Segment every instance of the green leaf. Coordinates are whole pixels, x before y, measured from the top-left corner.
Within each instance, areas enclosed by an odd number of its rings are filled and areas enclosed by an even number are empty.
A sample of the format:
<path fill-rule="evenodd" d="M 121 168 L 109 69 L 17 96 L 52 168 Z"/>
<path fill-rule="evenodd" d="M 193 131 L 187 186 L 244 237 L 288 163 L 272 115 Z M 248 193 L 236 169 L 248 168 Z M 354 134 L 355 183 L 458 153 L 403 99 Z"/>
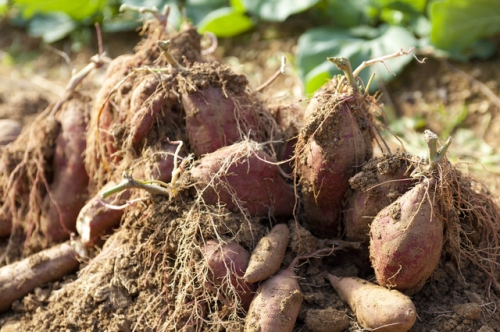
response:
<path fill-rule="evenodd" d="M 182 19 L 182 15 L 178 5 L 178 1 L 174 0 L 120 0 L 120 4 L 126 4 L 140 7 L 151 8 L 155 7 L 161 11 L 166 5 L 170 6 L 169 10 L 168 22 L 178 27 Z M 116 17 L 109 21 L 105 21 L 103 29 L 107 32 L 112 32 L 130 30 L 140 25 L 143 19 L 142 15 L 138 13 L 132 13 L 128 12 L 126 13 L 122 13 L 120 16 Z"/>
<path fill-rule="evenodd" d="M 69 0 L 71 1 L 63 0 L 40 0 L 36 1 L 32 0 L 14 0 L 13 5 L 21 9 L 23 17 L 27 19 L 38 13 L 45 14 L 55 12 L 63 12 L 74 20 L 81 21 L 90 17 L 100 11 L 106 2 L 106 0 Z"/>
<path fill-rule="evenodd" d="M 8 7 L 7 7 L 8 5 L 7 0 L 0 0 L 0 18 L 4 16 L 3 15 L 7 12 Z"/>
<path fill-rule="evenodd" d="M 426 8 L 427 0 L 376 0 L 375 2 L 382 8 L 389 8 L 389 7 L 402 9 L 402 11 L 407 11 L 414 10 L 420 12 L 424 12 L 425 8 Z"/>
<path fill-rule="evenodd" d="M 491 37 L 500 32 L 500 1 L 494 0 L 446 0 L 433 3 L 430 8 L 431 20 L 432 25 L 431 32 L 431 40 L 437 47 L 448 51 L 473 55 L 474 51 L 472 48 L 473 43 L 479 39 Z"/>
<path fill-rule="evenodd" d="M 407 30 L 398 26 L 388 26 L 384 25 L 378 28 L 362 27 L 348 30 L 344 29 L 320 28 L 309 30 L 299 38 L 298 47 L 297 64 L 308 93 L 311 93 L 318 84 L 319 80 L 323 79 L 325 71 L 330 73 L 330 77 L 341 72 L 332 65 L 327 65 L 326 57 L 345 57 L 350 60 L 353 70 L 363 62 L 368 60 L 397 52 L 402 48 L 406 51 L 411 47 L 417 45 L 417 39 Z M 377 80 L 388 81 L 403 69 L 406 64 L 413 60 L 413 56 L 409 55 L 388 60 L 387 64 L 391 70 L 390 74 L 383 64 L 379 63 L 371 66 L 361 72 L 360 77 L 366 84 L 372 73 L 376 73 L 375 80 L 372 84 L 372 91 L 378 87 Z"/>
<path fill-rule="evenodd" d="M 307 96 L 312 96 L 316 90 L 320 88 L 331 79 L 334 71 L 334 66 L 330 61 L 324 62 L 316 67 L 307 74 L 305 78 L 305 91 Z"/>
<path fill-rule="evenodd" d="M 218 7 L 225 6 L 229 3 L 228 2 L 227 0 L 187 0 L 186 2 L 186 6 L 188 7 L 191 6 L 207 6 Z"/>
<path fill-rule="evenodd" d="M 297 13 L 304 11 L 312 7 L 321 0 L 241 0 L 245 8 L 251 13 L 256 15 L 265 20 L 282 22 L 291 15 Z"/>
<path fill-rule="evenodd" d="M 28 32 L 30 36 L 43 38 L 44 42 L 51 43 L 61 39 L 70 34 L 77 26 L 74 20 L 67 15 L 61 12 L 55 12 L 48 14 L 40 14 L 33 16 L 28 25 Z"/>
<path fill-rule="evenodd" d="M 327 5 L 326 10 L 328 15 L 336 26 L 343 27 L 347 28 L 356 26 L 360 24 L 364 13 L 363 8 L 358 5 L 364 1 L 356 1 L 334 0 L 327 0 Z"/>
<path fill-rule="evenodd" d="M 208 14 L 198 25 L 198 30 L 200 33 L 211 32 L 220 37 L 232 37 L 249 30 L 253 27 L 253 23 L 251 19 L 244 14 L 230 7 L 218 9 Z"/>
<path fill-rule="evenodd" d="M 244 5 L 242 0 L 230 0 L 230 4 L 232 8 L 233 8 L 237 11 L 242 13 L 246 11 L 246 9 L 245 5 Z"/>

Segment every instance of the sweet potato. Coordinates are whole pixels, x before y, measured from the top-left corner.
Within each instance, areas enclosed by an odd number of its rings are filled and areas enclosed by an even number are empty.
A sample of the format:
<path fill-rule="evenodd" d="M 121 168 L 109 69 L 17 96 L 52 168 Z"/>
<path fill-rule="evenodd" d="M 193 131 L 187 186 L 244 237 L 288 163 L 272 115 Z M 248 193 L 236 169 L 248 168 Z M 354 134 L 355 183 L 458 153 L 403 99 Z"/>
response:
<path fill-rule="evenodd" d="M 290 238 L 290 231 L 286 224 L 277 224 L 267 235 L 260 239 L 250 258 L 249 264 L 244 276 L 245 281 L 253 283 L 266 279 L 278 271 L 284 258 L 286 249 Z"/>
<path fill-rule="evenodd" d="M 293 328 L 300 309 L 303 298 L 293 267 L 290 267 L 281 271 L 272 277 L 261 283 L 251 304 L 245 322 L 245 332 L 291 332 Z"/>
<path fill-rule="evenodd" d="M 87 202 L 80 211 L 77 218 L 76 227 L 77 231 L 81 238 L 81 242 L 85 245 L 90 246 L 101 235 L 112 228 L 118 225 L 124 213 L 124 210 L 118 210 L 110 209 L 101 204 L 101 193 L 116 185 L 114 182 L 110 182 L 98 193 Z M 111 203 L 122 202 L 130 197 L 131 191 L 127 190 L 114 197 Z"/>
<path fill-rule="evenodd" d="M 296 170 L 300 176 L 301 194 L 302 202 L 307 221 L 314 236 L 324 238 L 330 238 L 339 235 L 340 220 L 343 198 L 349 186 L 349 178 L 354 175 L 359 167 L 372 157 L 373 126 L 371 115 L 366 105 L 365 96 L 360 93 L 352 75 L 352 71 L 348 60 L 344 58 L 337 58 L 337 66 L 344 72 L 349 84 L 345 84 L 343 75 L 335 77 L 314 95 L 305 111 L 306 121 L 305 127 L 301 130 L 295 153 L 297 157 Z"/>
<path fill-rule="evenodd" d="M 53 162 L 53 180 L 50 187 L 50 194 L 44 197 L 44 207 L 41 218 L 41 229 L 47 238 L 56 241 L 68 239 L 70 232 L 75 231 L 76 220 L 79 212 L 88 198 L 88 192 L 87 188 L 89 179 L 84 165 L 84 154 L 86 147 L 86 135 L 87 117 L 89 113 L 88 106 L 79 98 L 74 98 L 67 102 L 60 118 L 61 128 L 57 138 Z"/>
<path fill-rule="evenodd" d="M 248 80 L 242 75 L 236 74 L 228 67 L 215 63 L 194 64 L 191 68 L 179 73 L 179 83 L 183 107 L 186 113 L 186 129 L 192 150 L 197 157 L 207 153 L 211 153 L 222 147 L 227 146 L 247 138 L 261 142 L 270 136 L 266 129 L 274 127 L 265 125 L 264 119 L 275 121 L 269 112 L 257 98 L 247 90 Z"/>
<path fill-rule="evenodd" d="M 365 166 L 364 164 L 362 171 L 353 176 L 349 181 L 351 188 L 346 196 L 346 202 L 343 209 L 343 216 L 344 231 L 346 240 L 351 241 L 369 242 L 369 229 L 371 222 L 378 212 L 391 203 L 408 190 L 415 182 L 410 178 L 411 168 L 409 161 L 409 156 L 397 154 L 392 154 L 370 160 Z"/>
<path fill-rule="evenodd" d="M 409 297 L 395 290 L 389 290 L 385 288 L 371 283 L 362 279 L 350 277 L 340 277 L 329 275 L 328 279 L 342 300 L 347 303 L 354 312 L 359 323 L 362 327 L 370 331 L 385 332 L 406 332 L 414 325 L 417 315 L 416 309 L 413 303 Z"/>
<path fill-rule="evenodd" d="M 250 257 L 249 253 L 242 247 L 238 244 L 233 242 L 225 244 L 221 244 L 212 240 L 206 242 L 204 249 L 204 256 L 211 271 L 211 280 L 215 286 L 222 287 L 223 293 L 226 293 L 228 284 L 232 286 L 239 297 L 243 308 L 248 309 L 253 298 L 256 286 L 243 280 L 243 276 L 247 268 Z"/>
<path fill-rule="evenodd" d="M 349 103 L 345 101 L 340 103 L 331 112 L 326 109 L 323 115 L 313 119 L 301 133 L 296 151 L 299 156 L 299 164 L 297 169 L 300 175 L 301 195 L 303 205 L 311 231 L 315 235 L 322 238 L 335 236 L 338 232 L 343 197 L 349 186 L 349 178 L 356 173 L 356 168 L 368 159 L 367 152 L 367 146 L 364 137 L 351 113 Z M 325 120 L 320 126 L 318 123 Z M 314 133 L 314 128 L 318 129 Z"/>
<path fill-rule="evenodd" d="M 443 223 L 437 212 L 438 207 L 434 203 L 435 179 L 423 181 L 407 192 L 391 204 L 379 212 L 372 223 L 370 233 L 370 257 L 377 281 L 382 286 L 397 289 L 409 295 L 415 294 L 421 289 L 436 267 L 439 261 L 443 245 Z"/>
<path fill-rule="evenodd" d="M 35 288 L 52 281 L 55 281 L 76 269 L 79 264 L 76 253 L 72 246 L 68 243 L 64 243 L 42 251 L 22 260 L 0 268 L 0 312 L 8 310 L 14 301 L 23 297 Z"/>
<path fill-rule="evenodd" d="M 257 143 L 250 141 L 243 141 L 220 149 L 201 158 L 190 171 L 191 181 L 195 184 L 205 203 L 212 205 L 223 204 L 231 211 L 240 211 L 241 208 L 246 209 L 251 216 L 268 216 L 270 212 L 275 216 L 288 216 L 292 215 L 295 198 L 292 186 L 288 185 L 279 173 L 279 166 L 275 165 L 276 160 L 265 152 Z"/>
<path fill-rule="evenodd" d="M 12 223 L 10 219 L 6 216 L 4 214 L 0 213 L 0 237 L 5 237 L 10 235 L 11 233 L 12 227 Z"/>
<path fill-rule="evenodd" d="M 140 83 L 136 83 L 130 99 L 130 105 L 128 109 L 127 118 L 125 122 L 130 124 L 130 136 L 132 145 L 136 146 L 144 139 L 145 139 L 153 127 L 155 123 L 168 123 L 169 126 L 174 124 L 180 126 L 180 116 L 172 110 L 176 108 L 178 103 L 177 96 L 168 89 L 172 89 L 171 82 L 174 76 L 168 75 L 161 76 L 155 75 L 150 75 L 144 77 Z"/>
<path fill-rule="evenodd" d="M 21 131 L 21 126 L 17 121 L 9 119 L 0 119 L 0 146 L 5 145 L 14 141 L 19 135 Z"/>

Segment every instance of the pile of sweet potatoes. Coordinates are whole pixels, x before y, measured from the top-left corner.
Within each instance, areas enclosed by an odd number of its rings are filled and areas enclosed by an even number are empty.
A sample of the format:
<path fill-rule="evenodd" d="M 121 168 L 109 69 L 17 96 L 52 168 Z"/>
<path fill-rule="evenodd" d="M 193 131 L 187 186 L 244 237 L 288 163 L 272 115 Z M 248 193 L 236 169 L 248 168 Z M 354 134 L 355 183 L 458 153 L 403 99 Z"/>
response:
<path fill-rule="evenodd" d="M 17 139 L 0 150 L 0 203 L 0 236 L 21 234 L 24 241 L 35 233 L 54 243 L 70 238 L 78 255 L 87 256 L 85 247 L 100 246 L 113 231 L 131 236 L 125 242 L 111 242 L 119 252 L 126 244 L 135 260 L 144 259 L 151 265 L 133 270 L 164 293 L 156 299 L 166 306 L 156 312 L 155 328 L 209 330 L 243 328 L 247 331 L 293 331 L 304 298 L 301 287 L 299 259 L 321 259 L 321 255 L 355 255 L 355 260 L 369 264 L 362 269 L 375 277 L 378 287 L 358 278 L 341 278 L 330 274 L 336 267 L 323 260 L 322 271 L 341 298 L 349 304 L 362 328 L 380 331 L 407 331 L 413 326 L 418 310 L 408 297 L 422 289 L 441 260 L 449 258 L 443 246 L 447 243 L 457 250 L 466 250 L 468 258 L 493 276 L 499 265 L 494 262 L 499 250 L 500 212 L 491 199 L 473 189 L 471 180 L 460 174 L 445 158 L 448 143 L 439 149 L 433 133 L 425 133 L 430 155 L 423 159 L 400 153 L 373 157 L 373 144 L 381 141 L 372 109 L 377 104 L 354 76 L 347 58 L 331 59 L 344 73 L 335 77 L 313 96 L 306 108 L 290 107 L 302 121 L 289 131 L 279 113 L 271 111 L 258 93 L 252 89 L 245 76 L 203 54 L 196 29 L 189 25 L 171 33 L 161 15 L 144 25 L 144 38 L 134 54 L 115 58 L 108 66 L 105 80 L 94 99 L 76 93 L 55 113 L 47 111 L 41 114 L 40 131 L 26 127 Z M 62 276 L 56 272 L 51 279 L 28 263 L 3 266 L 0 278 L 9 279 L 19 268 L 23 275 L 42 273 L 46 283 Z M 1 310 L 8 310 L 12 302 L 31 290 L 22 287 L 18 295 L 9 283 L 7 295 L 0 295 Z M 73 251 L 64 262 L 47 256 L 48 264 L 58 271 L 71 271 L 76 266 Z M 109 258 L 105 250 L 91 261 L 92 266 Z M 471 209 L 482 200 L 488 206 L 479 212 Z M 119 281 L 135 297 L 140 286 L 132 292 L 127 282 Z M 288 141 L 290 131 L 299 134 Z M 132 310 L 140 321 L 140 310 Z M 119 266 L 132 268 L 128 261 Z"/>

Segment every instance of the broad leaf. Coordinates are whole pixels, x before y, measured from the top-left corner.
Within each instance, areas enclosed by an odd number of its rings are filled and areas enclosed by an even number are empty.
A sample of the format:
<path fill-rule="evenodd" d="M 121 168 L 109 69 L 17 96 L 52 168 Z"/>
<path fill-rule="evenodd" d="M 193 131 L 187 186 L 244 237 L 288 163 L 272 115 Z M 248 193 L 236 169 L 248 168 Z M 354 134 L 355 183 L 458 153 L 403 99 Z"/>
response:
<path fill-rule="evenodd" d="M 62 12 L 75 20 L 80 21 L 88 18 L 100 11 L 106 2 L 106 0 L 73 0 L 69 1 L 65 0 L 40 0 L 36 1 L 30 0 L 14 0 L 12 4 L 22 9 L 23 17 L 29 18 L 38 13 Z"/>
<path fill-rule="evenodd" d="M 227 7 L 229 8 L 221 8 L 210 13 L 198 24 L 198 30 L 200 33 L 207 32 L 211 32 L 220 37 L 232 37 L 249 30 L 254 26 L 252 20 L 243 13 L 233 8 Z"/>
<path fill-rule="evenodd" d="M 33 16 L 28 25 L 28 32 L 31 36 L 43 38 L 44 42 L 49 43 L 62 39 L 71 33 L 77 26 L 74 20 L 67 15 L 61 12 L 55 12 L 48 14 L 41 14 Z"/>
<path fill-rule="evenodd" d="M 241 0 L 247 10 L 251 13 L 256 15 L 265 20 L 282 22 L 291 15 L 297 13 L 304 11 L 312 7 L 321 0 Z"/>
<path fill-rule="evenodd" d="M 433 3 L 430 9 L 432 26 L 431 33 L 431 41 L 439 48 L 452 52 L 458 52 L 464 54 L 475 54 L 473 47 L 473 43 L 479 39 L 491 37 L 500 33 L 500 1 L 496 0 L 446 0 Z"/>
<path fill-rule="evenodd" d="M 297 66 L 306 86 L 306 90 L 310 95 L 318 86 L 327 73 L 330 77 L 341 72 L 335 66 L 327 61 L 326 57 L 345 57 L 350 60 L 353 70 L 364 61 L 394 53 L 402 49 L 407 50 L 411 47 L 417 45 L 417 41 L 409 31 L 401 27 L 395 26 L 382 26 L 377 29 L 364 27 L 357 29 L 330 29 L 326 28 L 312 29 L 305 33 L 299 38 L 298 47 Z M 391 70 L 390 74 L 383 64 L 379 63 L 367 68 L 361 72 L 360 77 L 366 84 L 372 73 L 376 73 L 376 79 L 372 85 L 372 90 L 377 89 L 377 79 L 388 81 L 401 71 L 406 64 L 413 60 L 413 56 L 409 55 L 388 60 L 387 64 Z"/>

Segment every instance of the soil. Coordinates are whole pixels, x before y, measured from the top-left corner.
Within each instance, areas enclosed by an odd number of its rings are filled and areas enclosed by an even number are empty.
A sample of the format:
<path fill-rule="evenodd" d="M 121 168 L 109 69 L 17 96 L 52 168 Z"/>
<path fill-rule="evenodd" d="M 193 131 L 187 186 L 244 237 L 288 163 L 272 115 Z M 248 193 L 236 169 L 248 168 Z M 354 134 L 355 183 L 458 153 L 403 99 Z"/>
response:
<path fill-rule="evenodd" d="M 91 249 L 88 258 L 82 259 L 79 269 L 61 280 L 40 287 L 12 305 L 11 310 L 0 314 L 0 331 L 141 331 L 168 330 L 197 331 L 202 315 L 218 322 L 223 329 L 230 331 L 242 330 L 244 312 L 223 305 L 220 296 L 199 285 L 206 285 L 206 272 L 201 249 L 204 240 L 212 239 L 237 241 L 249 251 L 274 222 L 266 218 L 252 218 L 243 220 L 241 214 L 196 203 L 190 190 L 181 191 L 175 198 L 155 197 L 127 210 L 118 231 L 109 237 L 102 248 Z M 498 82 L 500 53 L 490 60 L 451 64 L 444 60 L 429 59 L 425 65 L 413 63 L 391 83 L 384 87 L 381 102 L 398 117 L 423 117 L 430 129 L 440 133 L 463 105 L 468 107 L 468 117 L 450 131 L 465 128 L 472 130 L 476 139 L 483 139 L 496 152 L 500 147 L 499 125 L 500 105 L 494 97 L 500 94 Z M 439 265 L 421 291 L 412 296 L 419 317 L 411 331 L 500 331 L 500 286 L 464 257 L 457 258 L 446 249 Z M 341 300 L 325 279 L 328 273 L 340 276 L 359 276 L 374 282 L 373 272 L 355 258 L 355 250 L 345 247 L 326 257 L 309 259 L 296 269 L 304 299 L 294 331 L 361 331 L 353 313 Z M 61 60 L 50 51 L 44 50 L 34 60 L 9 66 L 0 65 L 0 118 L 12 118 L 26 126 L 58 96 L 69 78 L 69 73 L 61 74 Z M 275 72 L 279 66 L 280 52 L 294 53 L 295 37 L 277 35 L 271 40 L 260 38 L 265 34 L 258 31 L 244 37 L 242 42 L 222 41 L 220 50 L 214 56 L 223 58 L 240 72 L 247 75 L 251 86 L 258 86 Z M 298 78 L 287 69 L 288 75 L 280 78 L 264 92 L 263 98 L 270 102 L 302 105 L 302 92 Z M 317 239 L 291 219 L 288 224 L 292 232 L 291 241 L 282 267 L 288 266 L 297 254 L 309 253 L 324 246 L 328 241 Z M 38 47 L 39 43 L 28 38 L 23 32 L 2 26 L 2 34 L 7 28 L 10 37 L 1 44 L 0 59 L 16 39 L 26 40 L 20 52 L 30 52 Z M 107 38 L 103 41 L 113 52 L 112 57 L 132 52 L 137 36 L 119 41 Z M 479 178 L 488 179 L 488 193 L 498 204 L 499 192 L 497 173 L 484 171 L 473 174 Z M 103 82 L 104 70 L 98 70 L 85 82 L 82 89 L 95 93 Z M 71 54 L 75 67 L 82 68 L 97 49 L 90 47 L 79 54 Z M 1 239 L 0 253 L 5 253 L 10 239 Z M 17 255 L 27 256 L 33 248 Z M 178 279 L 173 271 L 181 271 Z M 221 295 L 232 299 L 231 293 Z M 437 108 L 446 112 L 436 112 Z"/>

